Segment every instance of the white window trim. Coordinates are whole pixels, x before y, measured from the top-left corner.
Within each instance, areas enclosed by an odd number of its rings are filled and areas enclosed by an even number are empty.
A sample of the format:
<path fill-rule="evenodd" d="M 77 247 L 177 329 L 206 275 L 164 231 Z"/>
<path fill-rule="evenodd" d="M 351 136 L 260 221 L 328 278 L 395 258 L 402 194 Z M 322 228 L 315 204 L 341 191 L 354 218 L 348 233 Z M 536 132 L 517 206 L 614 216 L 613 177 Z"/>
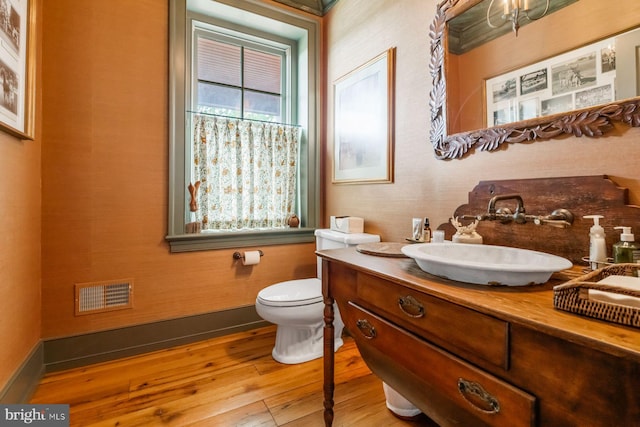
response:
<path fill-rule="evenodd" d="M 243 1 L 233 0 L 202 1 L 198 0 L 170 0 L 169 5 L 169 159 L 168 231 L 166 238 L 170 245 L 171 252 L 197 251 L 201 250 L 312 242 L 315 238 L 313 233 L 319 224 L 320 198 L 320 101 L 317 95 L 320 91 L 320 25 L 318 21 L 302 17 L 275 7 L 248 0 Z M 300 167 L 300 193 L 308 196 L 300 199 L 302 226 L 298 228 L 275 230 L 216 232 L 185 234 L 187 195 L 187 169 L 186 149 L 187 97 L 190 90 L 187 86 L 186 74 L 191 68 L 187 61 L 188 35 L 191 30 L 187 15 L 187 2 L 214 4 L 224 10 L 235 10 L 239 9 L 254 16 L 282 22 L 303 32 L 306 44 L 298 49 L 299 60 L 298 69 L 299 80 L 306 82 L 306 88 L 297 90 L 298 102 L 297 120 L 304 130 L 306 167 Z"/>

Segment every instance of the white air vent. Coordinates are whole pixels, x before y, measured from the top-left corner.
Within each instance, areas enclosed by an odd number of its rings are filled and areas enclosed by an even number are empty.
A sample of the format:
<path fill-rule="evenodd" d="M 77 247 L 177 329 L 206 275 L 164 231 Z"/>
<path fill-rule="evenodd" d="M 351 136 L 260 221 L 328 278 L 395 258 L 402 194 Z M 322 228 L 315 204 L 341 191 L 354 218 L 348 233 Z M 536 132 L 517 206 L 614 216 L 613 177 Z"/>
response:
<path fill-rule="evenodd" d="M 84 283 L 75 285 L 75 314 L 78 315 L 130 308 L 132 307 L 133 293 L 133 281 L 129 279 L 102 282 Z"/>

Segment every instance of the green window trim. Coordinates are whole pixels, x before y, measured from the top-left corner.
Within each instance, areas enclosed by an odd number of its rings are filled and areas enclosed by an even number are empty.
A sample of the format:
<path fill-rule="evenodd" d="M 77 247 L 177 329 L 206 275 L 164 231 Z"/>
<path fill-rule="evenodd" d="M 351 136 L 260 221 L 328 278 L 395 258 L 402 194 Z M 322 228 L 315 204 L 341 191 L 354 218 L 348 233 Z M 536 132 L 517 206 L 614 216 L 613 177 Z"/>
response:
<path fill-rule="evenodd" d="M 315 242 L 314 228 L 291 228 L 293 229 L 254 231 L 239 231 L 231 233 L 201 233 L 196 235 L 186 234 L 166 237 L 171 247 L 171 252 L 185 252 L 214 249 L 229 249 L 247 247 L 290 244 L 294 244 Z"/>
<path fill-rule="evenodd" d="M 320 143 L 320 101 L 317 95 L 320 91 L 320 25 L 318 21 L 291 14 L 273 6 L 244 2 L 240 3 L 236 0 L 219 0 L 215 2 L 194 0 L 170 0 L 169 16 L 169 161 L 168 228 L 166 238 L 172 252 L 180 252 L 267 245 L 306 243 L 315 241 L 314 232 L 320 222 Z M 298 64 L 299 81 L 297 89 L 297 111 L 298 123 L 303 126 L 305 135 L 305 149 L 301 156 L 300 178 L 299 183 L 301 228 L 220 232 L 206 232 L 195 234 L 185 234 L 189 196 L 186 188 L 189 183 L 186 172 L 189 168 L 187 154 L 186 129 L 189 91 L 187 75 L 190 70 L 188 52 L 190 27 L 188 7 L 194 6 L 196 13 L 203 13 L 197 8 L 205 4 L 214 4 L 217 10 L 212 13 L 219 17 L 232 7 L 243 9 L 256 19 L 257 27 L 269 21 L 278 21 L 299 36 L 298 53 Z"/>

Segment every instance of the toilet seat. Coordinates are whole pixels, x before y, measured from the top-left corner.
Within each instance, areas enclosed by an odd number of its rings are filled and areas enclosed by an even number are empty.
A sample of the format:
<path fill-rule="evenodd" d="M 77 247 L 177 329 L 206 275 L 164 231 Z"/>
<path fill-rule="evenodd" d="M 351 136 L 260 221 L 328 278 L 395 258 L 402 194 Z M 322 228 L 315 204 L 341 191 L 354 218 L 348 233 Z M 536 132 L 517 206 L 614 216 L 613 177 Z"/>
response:
<path fill-rule="evenodd" d="M 321 284 L 321 280 L 317 278 L 308 278 L 310 279 L 292 280 L 275 284 L 261 290 L 258 294 L 257 301 L 265 306 L 280 307 L 288 307 L 308 305 L 318 303 L 323 301 Z"/>

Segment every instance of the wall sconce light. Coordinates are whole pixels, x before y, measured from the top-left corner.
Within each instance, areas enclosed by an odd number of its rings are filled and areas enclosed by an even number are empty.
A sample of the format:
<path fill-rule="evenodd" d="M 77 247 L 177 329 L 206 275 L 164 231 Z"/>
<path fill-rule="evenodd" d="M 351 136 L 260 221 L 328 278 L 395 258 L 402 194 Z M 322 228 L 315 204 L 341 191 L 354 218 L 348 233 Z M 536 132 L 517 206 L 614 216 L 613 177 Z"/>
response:
<path fill-rule="evenodd" d="M 543 1 L 541 0 L 503 0 L 503 11 L 502 18 L 503 22 L 499 25 L 492 24 L 491 19 L 491 11 L 495 0 L 491 0 L 491 1 L 487 10 L 487 24 L 492 28 L 499 28 L 505 23 L 509 21 L 512 23 L 512 28 L 517 37 L 520 26 L 520 21 L 523 17 L 531 21 L 537 20 L 545 16 L 549 8 L 550 0 L 546 0 L 546 6 L 542 14 L 536 17 L 529 16 L 529 12 L 532 8 L 530 6 L 530 1 Z"/>

